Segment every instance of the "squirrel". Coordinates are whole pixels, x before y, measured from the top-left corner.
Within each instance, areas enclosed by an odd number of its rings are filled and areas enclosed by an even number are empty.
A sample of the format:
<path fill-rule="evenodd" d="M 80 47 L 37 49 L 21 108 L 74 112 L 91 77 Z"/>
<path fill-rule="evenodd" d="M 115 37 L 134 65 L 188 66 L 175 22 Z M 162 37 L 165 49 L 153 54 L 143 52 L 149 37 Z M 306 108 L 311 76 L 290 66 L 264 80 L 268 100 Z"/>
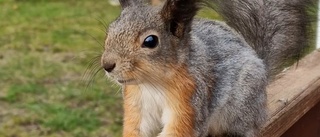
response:
<path fill-rule="evenodd" d="M 202 0 L 167 0 L 162 5 L 152 6 L 140 0 L 119 0 L 122 10 L 120 16 L 108 26 L 105 48 L 101 58 L 101 66 L 109 77 L 122 86 L 122 91 L 124 102 L 123 137 L 202 137 L 233 136 L 250 137 L 259 136 L 259 130 L 267 118 L 267 110 L 266 103 L 267 99 L 266 90 L 268 83 L 287 59 L 297 56 L 307 45 L 307 36 L 308 16 L 306 8 L 310 0 L 212 0 L 208 1 Z M 211 7 L 215 10 L 225 19 L 225 23 L 218 21 L 194 17 L 198 10 L 204 6 Z"/>

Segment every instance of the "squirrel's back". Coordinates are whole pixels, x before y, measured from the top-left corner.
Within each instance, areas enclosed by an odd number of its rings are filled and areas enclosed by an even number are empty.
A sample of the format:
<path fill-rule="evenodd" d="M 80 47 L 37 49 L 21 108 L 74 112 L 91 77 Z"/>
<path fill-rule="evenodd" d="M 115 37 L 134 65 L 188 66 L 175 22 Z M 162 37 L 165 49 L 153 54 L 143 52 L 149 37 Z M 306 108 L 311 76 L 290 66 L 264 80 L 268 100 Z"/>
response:
<path fill-rule="evenodd" d="M 213 0 L 218 7 L 217 10 L 226 21 L 227 25 L 220 22 L 201 19 L 197 19 L 193 20 L 191 35 L 191 48 L 189 64 L 190 71 L 196 80 L 199 89 L 206 89 L 211 86 L 211 94 L 201 93 L 196 93 L 195 98 L 210 96 L 209 99 L 212 105 L 209 110 L 210 119 L 208 132 L 212 135 L 219 135 L 227 133 L 227 136 L 239 135 L 242 136 L 256 136 L 258 130 L 266 119 L 266 87 L 269 77 L 277 73 L 281 67 L 289 60 L 300 55 L 307 46 L 307 30 L 309 19 L 306 10 L 309 1 L 304 1 L 300 0 L 294 1 L 264 1 L 260 0 L 252 1 L 246 0 L 242 1 L 236 0 L 231 0 L 227 2 L 223 0 Z M 201 121 L 201 116 L 207 111 L 198 110 L 197 118 Z M 197 104 L 206 104 L 206 101 L 196 101 L 194 108 L 199 108 Z M 196 123 L 200 125 L 204 123 Z"/>
<path fill-rule="evenodd" d="M 226 134 L 244 136 L 256 136 L 256 132 L 265 120 L 266 118 L 266 111 L 265 107 L 266 98 L 265 87 L 267 83 L 267 71 L 263 60 L 259 58 L 252 47 L 248 45 L 241 35 L 237 34 L 234 30 L 222 22 L 202 19 L 195 19 L 193 22 L 192 29 L 190 33 L 191 37 L 191 47 L 189 56 L 189 70 L 196 83 L 198 92 L 195 93 L 194 98 L 194 108 L 198 109 L 196 115 L 197 120 L 196 124 L 201 125 L 205 124 L 198 121 L 202 119 L 207 119 L 209 125 L 207 131 L 211 135 L 221 135 Z M 203 129 L 199 129 L 199 133 L 206 133 Z M 209 108 L 201 108 L 199 105 L 200 104 Z M 203 114 L 210 117 L 203 118 Z M 198 98 L 202 98 L 202 100 L 198 100 Z"/>

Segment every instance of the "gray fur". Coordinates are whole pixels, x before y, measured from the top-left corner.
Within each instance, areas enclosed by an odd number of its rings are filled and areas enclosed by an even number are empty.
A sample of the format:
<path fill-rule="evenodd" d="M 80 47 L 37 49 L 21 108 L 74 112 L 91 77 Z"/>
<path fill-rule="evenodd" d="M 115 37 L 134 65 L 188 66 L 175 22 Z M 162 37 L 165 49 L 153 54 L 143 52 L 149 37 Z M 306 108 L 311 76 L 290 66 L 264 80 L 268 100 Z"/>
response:
<path fill-rule="evenodd" d="M 191 32 L 192 42 L 194 43 L 191 47 L 189 66 L 191 74 L 197 79 L 198 90 L 193 100 L 194 108 L 197 108 L 197 127 L 198 136 L 205 136 L 208 132 L 212 135 L 222 135 L 228 133 L 233 133 L 242 136 L 254 136 L 256 133 L 260 125 L 265 121 L 266 115 L 265 105 L 266 99 L 265 87 L 267 82 L 266 75 L 266 69 L 262 60 L 258 58 L 254 50 L 237 34 L 223 23 L 206 20 L 200 19 L 202 20 L 194 20 L 193 29 Z M 206 92 L 207 89 L 211 92 Z"/>
<path fill-rule="evenodd" d="M 264 60 L 268 68 L 268 72 L 271 77 L 276 74 L 287 61 L 294 58 L 296 59 L 300 57 L 303 50 L 308 47 L 308 33 L 307 28 L 310 22 L 310 19 L 307 13 L 307 6 L 314 4 L 315 0 L 253 0 L 251 1 L 247 0 L 243 1 L 239 0 L 228 0 L 228 3 L 223 0 L 209 0 L 214 2 L 216 7 L 215 8 L 222 16 L 226 20 L 227 24 L 239 32 L 255 50 L 260 58 Z"/>
<path fill-rule="evenodd" d="M 137 4 L 132 4 L 134 0 L 123 1 L 123 10 L 119 18 L 110 25 L 104 53 L 102 59 L 102 65 L 116 63 L 116 68 L 108 74 L 115 80 L 123 79 L 126 72 L 140 70 L 135 73 L 137 79 L 141 82 L 146 79 L 154 85 L 161 84 L 161 79 L 170 74 L 172 66 L 176 68 L 186 66 L 196 85 L 196 91 L 190 101 L 195 113 L 194 129 L 196 137 L 217 136 L 229 136 L 233 135 L 249 137 L 257 136 L 260 128 L 266 119 L 266 90 L 269 74 L 279 67 L 285 56 L 295 56 L 289 52 L 302 48 L 305 44 L 304 37 L 305 25 L 301 16 L 306 14 L 303 9 L 305 4 L 297 0 L 289 4 L 283 0 L 279 2 L 275 0 L 244 0 L 240 1 L 232 0 L 211 0 L 221 8 L 216 9 L 226 18 L 227 22 L 232 28 L 225 24 L 217 21 L 198 19 L 189 20 L 195 15 L 193 11 L 181 17 L 171 17 L 187 12 L 187 9 L 176 10 L 176 8 L 192 7 L 195 12 L 199 8 L 194 5 L 178 5 L 184 4 L 182 0 L 170 1 L 166 5 L 172 6 L 166 8 Z M 142 34 L 150 32 L 157 32 L 160 42 L 157 48 L 153 49 L 141 48 L 138 42 Z M 147 67 L 135 66 L 143 61 Z M 190 0 L 192 4 L 199 5 L 199 1 Z M 170 28 L 172 23 L 176 23 L 178 28 Z M 283 9 L 292 6 L 300 9 Z M 163 9 L 172 9 L 172 13 Z M 278 58 L 281 62 L 276 61 Z"/>

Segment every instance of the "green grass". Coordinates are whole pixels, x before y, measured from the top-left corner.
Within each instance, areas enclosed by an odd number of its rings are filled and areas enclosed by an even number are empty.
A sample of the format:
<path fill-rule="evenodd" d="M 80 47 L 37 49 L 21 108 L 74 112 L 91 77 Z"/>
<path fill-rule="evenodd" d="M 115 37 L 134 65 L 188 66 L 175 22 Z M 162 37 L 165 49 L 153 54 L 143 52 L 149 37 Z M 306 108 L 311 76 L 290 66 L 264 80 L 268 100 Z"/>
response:
<path fill-rule="evenodd" d="M 121 132 L 122 107 L 121 100 L 121 94 L 118 87 L 107 81 L 103 72 L 98 72 L 94 79 L 90 77 L 94 74 L 94 67 L 88 69 L 87 66 L 91 63 L 93 58 L 102 52 L 101 43 L 103 43 L 105 35 L 105 26 L 118 16 L 120 10 L 119 7 L 111 7 L 106 0 L 95 1 L 77 0 L 70 0 L 66 1 L 58 0 L 0 0 L 0 92 L 0 137 L 35 137 L 39 136 L 50 137 L 63 137 L 114 136 L 120 136 Z M 88 87 L 87 83 L 92 80 L 95 80 Z M 96 65 L 100 65 L 97 59 Z"/>

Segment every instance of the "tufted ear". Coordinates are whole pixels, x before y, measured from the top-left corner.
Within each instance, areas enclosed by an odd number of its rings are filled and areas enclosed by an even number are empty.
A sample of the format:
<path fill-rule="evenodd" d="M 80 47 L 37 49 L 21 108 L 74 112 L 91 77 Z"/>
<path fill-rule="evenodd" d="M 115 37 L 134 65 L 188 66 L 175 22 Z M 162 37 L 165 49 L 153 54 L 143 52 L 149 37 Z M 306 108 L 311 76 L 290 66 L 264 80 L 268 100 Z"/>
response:
<path fill-rule="evenodd" d="M 187 34 L 191 29 L 191 25 L 193 18 L 198 10 L 199 9 L 197 0 L 167 0 L 164 5 L 162 9 L 160 14 L 165 23 L 167 27 L 167 30 L 171 32 L 174 35 L 180 38 L 182 38 L 186 32 Z"/>
<path fill-rule="evenodd" d="M 120 6 L 121 4 L 122 9 L 126 9 L 125 8 L 130 6 L 141 5 L 143 3 L 142 0 L 119 0 Z"/>

